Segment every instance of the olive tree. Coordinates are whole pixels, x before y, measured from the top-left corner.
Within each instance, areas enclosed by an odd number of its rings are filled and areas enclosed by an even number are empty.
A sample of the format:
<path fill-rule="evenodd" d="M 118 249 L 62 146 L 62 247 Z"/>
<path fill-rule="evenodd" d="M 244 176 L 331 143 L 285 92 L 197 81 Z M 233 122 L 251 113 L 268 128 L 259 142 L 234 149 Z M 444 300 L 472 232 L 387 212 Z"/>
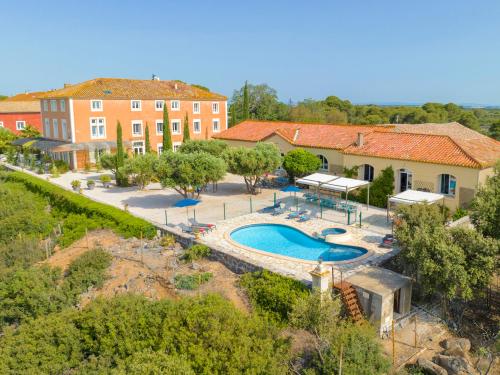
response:
<path fill-rule="evenodd" d="M 183 142 L 178 151 L 179 152 L 184 153 L 205 152 L 210 154 L 214 156 L 220 157 L 229 148 L 226 142 L 219 140 L 213 140 L 190 140 Z"/>
<path fill-rule="evenodd" d="M 221 180 L 225 176 L 226 170 L 226 163 L 222 159 L 205 152 L 184 153 L 178 152 L 166 151 L 161 156 L 156 169 L 156 174 L 163 187 L 169 187 L 175 190 L 185 198 L 198 198 L 202 188 L 210 182 L 216 182 Z"/>
<path fill-rule="evenodd" d="M 255 194 L 257 185 L 264 174 L 273 171 L 281 165 L 282 160 L 280 151 L 276 145 L 269 143 L 257 143 L 256 147 L 250 148 L 243 147 L 229 148 L 225 153 L 225 159 L 227 163 L 229 172 L 238 175 L 243 176 L 248 193 Z"/>
<path fill-rule="evenodd" d="M 158 162 L 158 158 L 155 154 L 147 153 L 143 155 L 136 155 L 135 157 L 125 160 L 124 166 L 119 169 L 120 174 L 124 176 L 131 176 L 135 184 L 142 190 L 150 183 L 153 178 L 155 174 L 156 165 Z"/>

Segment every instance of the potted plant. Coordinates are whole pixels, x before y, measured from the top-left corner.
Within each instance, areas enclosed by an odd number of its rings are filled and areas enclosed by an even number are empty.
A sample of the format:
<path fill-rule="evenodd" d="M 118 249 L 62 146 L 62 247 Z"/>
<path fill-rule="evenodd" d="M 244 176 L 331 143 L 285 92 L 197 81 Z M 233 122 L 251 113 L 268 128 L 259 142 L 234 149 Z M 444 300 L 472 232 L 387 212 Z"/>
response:
<path fill-rule="evenodd" d="M 111 183 L 111 177 L 108 175 L 102 175 L 100 176 L 100 180 L 102 183 L 104 188 L 109 188 Z"/>
<path fill-rule="evenodd" d="M 73 180 L 71 183 L 71 185 L 74 191 L 79 191 L 79 190 L 81 186 L 81 182 L 78 180 Z"/>
<path fill-rule="evenodd" d="M 95 186 L 95 181 L 93 180 L 88 180 L 87 183 L 87 187 L 89 190 L 93 190 Z"/>

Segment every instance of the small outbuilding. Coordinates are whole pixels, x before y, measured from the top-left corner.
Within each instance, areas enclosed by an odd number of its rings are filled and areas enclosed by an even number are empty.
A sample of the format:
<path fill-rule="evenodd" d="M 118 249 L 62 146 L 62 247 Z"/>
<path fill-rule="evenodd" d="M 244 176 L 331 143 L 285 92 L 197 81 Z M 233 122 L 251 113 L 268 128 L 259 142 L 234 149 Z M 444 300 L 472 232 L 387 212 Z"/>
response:
<path fill-rule="evenodd" d="M 380 335 L 391 328 L 392 320 L 397 320 L 410 312 L 411 307 L 412 283 L 410 278 L 384 268 L 372 266 L 365 268 L 346 278 L 346 281 L 352 285 L 356 291 L 365 316 L 376 328 Z"/>

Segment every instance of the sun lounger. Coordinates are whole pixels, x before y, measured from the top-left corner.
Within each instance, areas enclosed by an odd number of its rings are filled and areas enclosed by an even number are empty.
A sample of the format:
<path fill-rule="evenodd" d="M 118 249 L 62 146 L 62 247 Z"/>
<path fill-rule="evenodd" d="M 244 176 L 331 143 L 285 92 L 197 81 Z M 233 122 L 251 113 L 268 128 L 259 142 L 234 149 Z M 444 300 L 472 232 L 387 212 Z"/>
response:
<path fill-rule="evenodd" d="M 280 207 L 279 208 L 275 208 L 272 213 L 273 216 L 276 216 L 284 213 L 286 211 Z"/>
<path fill-rule="evenodd" d="M 289 219 L 293 219 L 297 218 L 301 215 L 305 214 L 308 212 L 305 210 L 302 210 L 298 211 L 290 212 L 287 217 Z"/>
<path fill-rule="evenodd" d="M 312 218 L 307 214 L 302 214 L 304 215 L 300 215 L 299 218 L 298 222 L 303 222 L 308 221 Z"/>
<path fill-rule="evenodd" d="M 275 210 L 275 209 L 279 209 L 281 206 L 281 202 L 279 201 L 277 201 L 274 205 L 266 207 L 262 209 L 262 212 L 271 212 Z"/>
<path fill-rule="evenodd" d="M 201 228 L 205 228 L 210 231 L 216 228 L 216 225 L 214 224 L 206 223 L 202 223 L 196 222 L 193 226 Z"/>
<path fill-rule="evenodd" d="M 206 230 L 207 229 L 199 227 L 193 226 L 189 226 L 184 224 L 180 224 L 182 231 L 183 232 L 191 234 L 197 234 L 195 233 L 205 234 Z"/>

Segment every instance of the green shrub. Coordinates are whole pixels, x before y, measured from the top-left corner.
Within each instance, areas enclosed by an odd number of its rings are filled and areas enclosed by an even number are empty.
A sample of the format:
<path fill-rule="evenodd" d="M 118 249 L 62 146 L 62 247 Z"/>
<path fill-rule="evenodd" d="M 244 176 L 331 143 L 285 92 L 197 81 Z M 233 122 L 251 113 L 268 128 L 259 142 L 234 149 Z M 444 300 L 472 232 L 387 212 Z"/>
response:
<path fill-rule="evenodd" d="M 70 298 L 74 300 L 82 293 L 92 287 L 97 288 L 101 288 L 106 278 L 106 270 L 111 263 L 112 257 L 109 253 L 101 249 L 94 249 L 86 252 L 71 263 L 66 271 L 64 283 L 64 288 Z"/>
<path fill-rule="evenodd" d="M 452 217 L 453 221 L 459 220 L 459 219 L 468 215 L 468 211 L 466 209 L 459 207 L 458 207 L 454 213 Z"/>
<path fill-rule="evenodd" d="M 113 222 L 110 221 L 98 216 L 88 217 L 83 214 L 70 214 L 64 218 L 62 226 L 62 233 L 57 240 L 59 245 L 64 248 L 83 237 L 87 231 L 109 227 L 113 227 Z"/>
<path fill-rule="evenodd" d="M 153 225 L 142 219 L 133 216 L 114 207 L 93 201 L 85 197 L 63 189 L 48 182 L 21 172 L 11 172 L 6 174 L 6 180 L 22 183 L 30 191 L 45 196 L 51 205 L 66 213 L 72 213 L 83 214 L 89 217 L 99 217 L 105 220 L 111 224 L 111 229 L 113 229 L 125 237 L 130 237 L 134 236 L 139 238 L 141 235 L 145 238 L 153 238 L 156 234 L 156 229 Z"/>
<path fill-rule="evenodd" d="M 287 322 L 294 305 L 298 299 L 307 296 L 309 291 L 308 287 L 302 282 L 264 270 L 252 273 L 247 273 L 243 275 L 240 282 L 242 287 L 246 290 L 254 307 L 263 312 L 267 313 L 273 318 L 282 322 Z"/>
<path fill-rule="evenodd" d="M 54 162 L 54 166 L 58 169 L 59 173 L 63 174 L 69 171 L 69 165 L 63 160 L 55 160 Z"/>
<path fill-rule="evenodd" d="M 58 168 L 54 165 L 52 165 L 51 169 L 50 167 L 50 171 L 51 177 L 52 177 L 56 178 L 60 176 L 60 174 Z"/>
<path fill-rule="evenodd" d="M 387 207 L 388 196 L 393 194 L 394 190 L 394 171 L 391 165 L 381 171 L 379 175 L 371 182 L 370 191 L 369 204 L 376 207 L 385 208 Z M 368 188 L 363 188 L 357 196 L 353 194 L 352 199 L 358 201 L 362 203 L 367 203 Z"/>
<path fill-rule="evenodd" d="M 178 289 L 190 290 L 194 290 L 198 288 L 202 284 L 207 282 L 213 277 L 213 273 L 208 272 L 201 273 L 192 275 L 184 275 L 180 274 L 175 276 L 174 281 L 175 287 Z"/>
<path fill-rule="evenodd" d="M 161 246 L 169 248 L 174 246 L 176 242 L 175 236 L 168 234 L 162 237 L 160 241 Z"/>
<path fill-rule="evenodd" d="M 111 182 L 111 177 L 108 175 L 101 175 L 100 177 L 100 181 L 103 183 Z"/>
<path fill-rule="evenodd" d="M 211 252 L 210 248 L 205 245 L 201 244 L 196 244 L 187 249 L 184 258 L 187 262 L 191 262 L 209 256 Z"/>

